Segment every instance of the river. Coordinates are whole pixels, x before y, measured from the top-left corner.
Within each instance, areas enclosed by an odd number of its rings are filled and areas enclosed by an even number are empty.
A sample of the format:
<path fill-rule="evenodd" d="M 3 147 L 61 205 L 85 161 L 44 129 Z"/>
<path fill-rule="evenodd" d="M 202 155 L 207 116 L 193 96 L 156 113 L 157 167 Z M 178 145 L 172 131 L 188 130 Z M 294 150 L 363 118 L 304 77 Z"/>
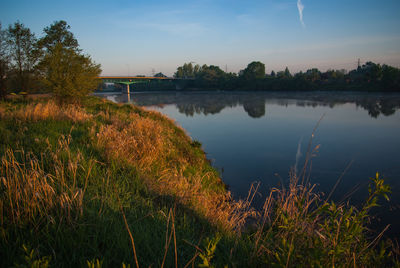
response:
<path fill-rule="evenodd" d="M 223 179 L 236 198 L 245 198 L 252 182 L 261 182 L 260 192 L 265 197 L 271 187 L 280 187 L 289 183 L 289 172 L 291 168 L 299 173 L 302 169 L 310 140 L 312 141 L 312 149 L 319 145 L 319 149 L 313 155 L 309 181 L 327 196 L 339 179 L 339 183 L 332 195 L 332 199 L 338 202 L 348 200 L 353 204 L 360 205 L 367 195 L 368 180 L 378 172 L 392 188 L 389 202 L 382 200 L 382 207 L 373 211 L 375 217 L 373 225 L 377 231 L 382 230 L 386 224 L 392 224 L 387 234 L 392 237 L 400 237 L 400 94 L 396 93 L 380 94 L 372 93 L 322 92 L 136 92 L 131 95 L 110 93 L 100 95 L 116 102 L 129 102 L 156 110 L 172 118 L 187 131 L 192 138 L 202 143 L 203 148 L 214 167 L 220 171 Z M 261 205 L 262 197 L 258 197 L 255 206 Z"/>

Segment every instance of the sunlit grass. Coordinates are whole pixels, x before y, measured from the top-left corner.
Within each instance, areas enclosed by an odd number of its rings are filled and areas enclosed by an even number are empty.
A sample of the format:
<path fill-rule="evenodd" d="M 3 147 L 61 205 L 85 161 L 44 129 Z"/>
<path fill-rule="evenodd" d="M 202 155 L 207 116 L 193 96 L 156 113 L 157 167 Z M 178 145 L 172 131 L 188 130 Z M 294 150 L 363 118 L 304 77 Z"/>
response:
<path fill-rule="evenodd" d="M 369 239 L 367 226 L 370 209 L 377 205 L 379 196 L 386 196 L 389 190 L 378 174 L 371 182 L 369 196 L 363 207 L 326 202 L 315 186 L 303 181 L 309 161 L 300 174 L 290 173 L 290 184 L 280 189 L 274 188 L 267 194 L 263 210 L 258 212 L 250 206 L 259 188 L 258 184 L 253 185 L 246 200 L 234 200 L 216 172 L 205 157 L 200 143 L 191 140 L 185 132 L 171 120 L 157 112 L 148 111 L 131 105 L 120 105 L 93 98 L 83 99 L 82 105 L 60 105 L 51 100 L 15 101 L 0 104 L 0 158 L 0 256 L 2 267 L 16 264 L 45 263 L 56 266 L 120 266 L 126 264 L 159 267 L 182 267 L 195 265 L 250 267 L 264 266 L 293 267 L 301 266 L 312 267 L 338 267 L 398 265 L 398 247 L 389 241 L 380 243 L 381 235 Z"/>

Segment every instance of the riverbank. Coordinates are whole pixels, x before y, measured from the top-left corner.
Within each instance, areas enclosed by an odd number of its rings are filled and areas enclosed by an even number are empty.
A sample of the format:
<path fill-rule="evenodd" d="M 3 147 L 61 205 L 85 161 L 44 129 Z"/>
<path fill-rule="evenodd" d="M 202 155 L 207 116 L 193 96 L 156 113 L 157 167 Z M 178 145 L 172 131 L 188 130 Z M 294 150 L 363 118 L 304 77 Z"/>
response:
<path fill-rule="evenodd" d="M 200 143 L 191 140 L 179 126 L 159 113 L 128 105 L 120 105 L 91 97 L 83 100 L 80 105 L 59 105 L 51 100 L 12 100 L 0 104 L 1 202 L 1 243 L 0 250 L 2 267 L 17 264 L 48 263 L 52 266 L 82 266 L 99 262 L 105 267 L 125 264 L 160 267 L 204 265 L 251 267 L 275 264 L 279 266 L 316 265 L 350 266 L 354 263 L 361 266 L 393 265 L 396 261 L 395 250 L 389 240 L 383 242 L 381 249 L 377 246 L 379 241 L 369 237 L 366 227 L 369 208 L 375 205 L 375 198 L 388 192 L 378 175 L 372 185 L 370 198 L 359 211 L 349 206 L 323 202 L 319 193 L 314 193 L 312 186 L 299 183 L 300 177 L 293 176 L 289 188 L 268 193 L 263 212 L 256 212 L 249 205 L 255 191 L 250 191 L 248 201 L 235 201 L 205 156 Z"/>

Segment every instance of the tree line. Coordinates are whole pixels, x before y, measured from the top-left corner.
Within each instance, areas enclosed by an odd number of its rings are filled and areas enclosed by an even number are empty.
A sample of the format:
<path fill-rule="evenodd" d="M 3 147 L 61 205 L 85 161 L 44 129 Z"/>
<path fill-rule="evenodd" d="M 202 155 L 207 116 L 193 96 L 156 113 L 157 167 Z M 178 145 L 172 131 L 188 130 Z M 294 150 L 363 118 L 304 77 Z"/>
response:
<path fill-rule="evenodd" d="M 67 22 L 60 20 L 43 29 L 43 37 L 37 38 L 33 32 L 22 23 L 16 22 L 4 30 L 0 23 L 0 99 L 4 98 L 10 92 L 17 93 L 51 92 L 57 97 L 64 98 L 75 98 L 83 96 L 96 89 L 99 81 L 96 78 L 100 75 L 101 71 L 100 65 L 93 62 L 90 56 L 83 53 Z"/>
<path fill-rule="evenodd" d="M 293 75 L 287 67 L 282 71 L 276 72 L 272 70 L 270 74 L 266 74 L 265 65 L 257 60 L 248 64 L 246 68 L 238 73 L 227 72 L 223 71 L 220 67 L 212 65 L 205 65 L 201 66 L 197 64 L 186 63 L 178 67 L 174 75 L 175 78 L 189 79 L 193 79 L 193 88 L 206 89 L 237 90 L 356 90 L 379 91 L 396 91 L 400 90 L 400 69 L 384 64 L 382 65 L 371 62 L 367 62 L 355 69 L 348 72 L 344 69 L 340 70 L 329 70 L 322 72 L 316 68 L 309 69 L 305 73 L 301 71 Z"/>

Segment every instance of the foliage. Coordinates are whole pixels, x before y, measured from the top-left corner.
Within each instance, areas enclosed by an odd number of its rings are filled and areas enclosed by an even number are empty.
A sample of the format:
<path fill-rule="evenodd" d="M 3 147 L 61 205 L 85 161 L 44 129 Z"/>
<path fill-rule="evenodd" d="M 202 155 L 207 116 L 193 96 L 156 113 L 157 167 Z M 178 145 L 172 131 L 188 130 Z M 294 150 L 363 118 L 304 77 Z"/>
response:
<path fill-rule="evenodd" d="M 51 257 L 47 256 L 40 258 L 39 259 L 38 253 L 37 251 L 24 244 L 23 243 L 22 248 L 22 249 L 24 253 L 24 260 L 25 264 L 15 264 L 15 267 L 20 268 L 47 268 L 49 265 L 50 260 L 51 262 Z"/>
<path fill-rule="evenodd" d="M 9 57 L 7 50 L 8 49 L 7 44 L 7 33 L 6 31 L 2 29 L 2 26 L 0 22 L 0 100 L 4 99 L 7 93 L 7 75 L 9 71 L 10 60 Z"/>
<path fill-rule="evenodd" d="M 39 69 L 43 78 L 43 83 L 54 95 L 60 99 L 72 98 L 76 99 L 86 95 L 95 89 L 100 82 L 97 78 L 101 72 L 100 65 L 94 63 L 90 57 L 82 54 L 78 48 L 78 42 L 74 37 L 73 33 L 69 32 L 70 26 L 63 20 L 54 22 L 51 26 L 44 29 L 46 35 L 39 40 L 39 45 L 46 49 L 45 55 L 39 65 Z"/>
<path fill-rule="evenodd" d="M 81 53 L 78 43 L 72 32 L 69 31 L 70 27 L 66 22 L 61 20 L 55 22 L 48 27 L 43 28 L 45 35 L 38 40 L 32 32 L 21 23 L 17 22 L 9 26 L 6 32 L 2 31 L 0 26 L 0 98 L 4 98 L 7 91 L 27 92 L 30 93 L 40 91 L 52 91 L 57 98 L 78 98 L 83 96 L 96 89 L 99 81 L 96 79 L 101 72 L 100 65 L 94 63 L 90 57 Z"/>
<path fill-rule="evenodd" d="M 10 74 L 14 81 L 13 87 L 18 91 L 27 91 L 31 90 L 33 79 L 34 81 L 34 69 L 41 55 L 41 51 L 37 46 L 37 40 L 34 34 L 29 30 L 31 29 L 25 27 L 22 23 L 17 22 L 8 27 L 7 37 L 7 41 L 9 50 L 9 54 L 11 66 L 11 72 Z"/>
<path fill-rule="evenodd" d="M 86 95 L 95 89 L 99 83 L 98 77 L 101 71 L 100 66 L 92 62 L 91 58 L 87 56 L 79 54 L 74 50 L 63 47 L 61 44 L 57 44 L 51 52 L 45 55 L 39 67 L 43 76 L 43 82 L 51 91 L 56 97 L 63 98 L 78 98 Z"/>
<path fill-rule="evenodd" d="M 175 78 L 195 78 L 200 71 L 201 69 L 201 68 L 197 63 L 194 67 L 191 61 L 190 63 L 186 63 L 182 66 L 178 67 L 177 70 L 174 75 Z"/>
<path fill-rule="evenodd" d="M 292 76 L 287 66 L 283 71 L 276 72 L 272 70 L 270 74 L 265 74 L 265 65 L 257 61 L 249 64 L 245 69 L 240 71 L 238 76 L 232 73 L 226 73 L 217 66 L 197 65 L 194 68 L 191 63 L 186 63 L 182 66 L 178 68 L 175 77 L 180 78 L 189 78 L 194 79 L 193 83 L 187 85 L 187 88 L 232 90 L 294 90 L 298 91 L 305 90 L 329 90 L 396 91 L 400 90 L 400 69 L 391 66 L 376 64 L 371 62 L 367 62 L 358 68 L 349 72 L 345 70 L 329 70 L 322 72 L 316 68 L 309 69 L 305 72 L 300 71 Z"/>
<path fill-rule="evenodd" d="M 203 65 L 200 72 L 198 73 L 197 78 L 199 82 L 198 84 L 201 86 L 205 86 L 209 88 L 218 88 L 221 83 L 225 80 L 227 76 L 225 72 L 221 70 L 218 66 L 210 65 L 211 66 Z"/>
<path fill-rule="evenodd" d="M 265 65 L 262 63 L 258 61 L 257 62 L 253 61 L 241 72 L 241 76 L 246 80 L 251 80 L 264 79 L 265 77 Z"/>
<path fill-rule="evenodd" d="M 218 233 L 216 236 L 210 239 L 211 238 L 206 238 L 204 241 L 205 248 L 204 251 L 199 254 L 199 256 L 201 259 L 203 263 L 200 264 L 199 267 L 208 267 L 212 268 L 215 267 L 215 266 L 211 264 L 212 259 L 214 258 L 217 245 L 221 239 L 221 237 Z"/>
<path fill-rule="evenodd" d="M 40 39 L 38 43 L 40 47 L 44 48 L 48 51 L 51 51 L 56 48 L 57 45 L 61 45 L 63 48 L 78 51 L 79 45 L 77 40 L 74 36 L 72 32 L 69 31 L 70 27 L 66 21 L 60 20 L 61 21 L 56 21 L 49 27 L 44 27 L 44 32 L 46 35 Z"/>

